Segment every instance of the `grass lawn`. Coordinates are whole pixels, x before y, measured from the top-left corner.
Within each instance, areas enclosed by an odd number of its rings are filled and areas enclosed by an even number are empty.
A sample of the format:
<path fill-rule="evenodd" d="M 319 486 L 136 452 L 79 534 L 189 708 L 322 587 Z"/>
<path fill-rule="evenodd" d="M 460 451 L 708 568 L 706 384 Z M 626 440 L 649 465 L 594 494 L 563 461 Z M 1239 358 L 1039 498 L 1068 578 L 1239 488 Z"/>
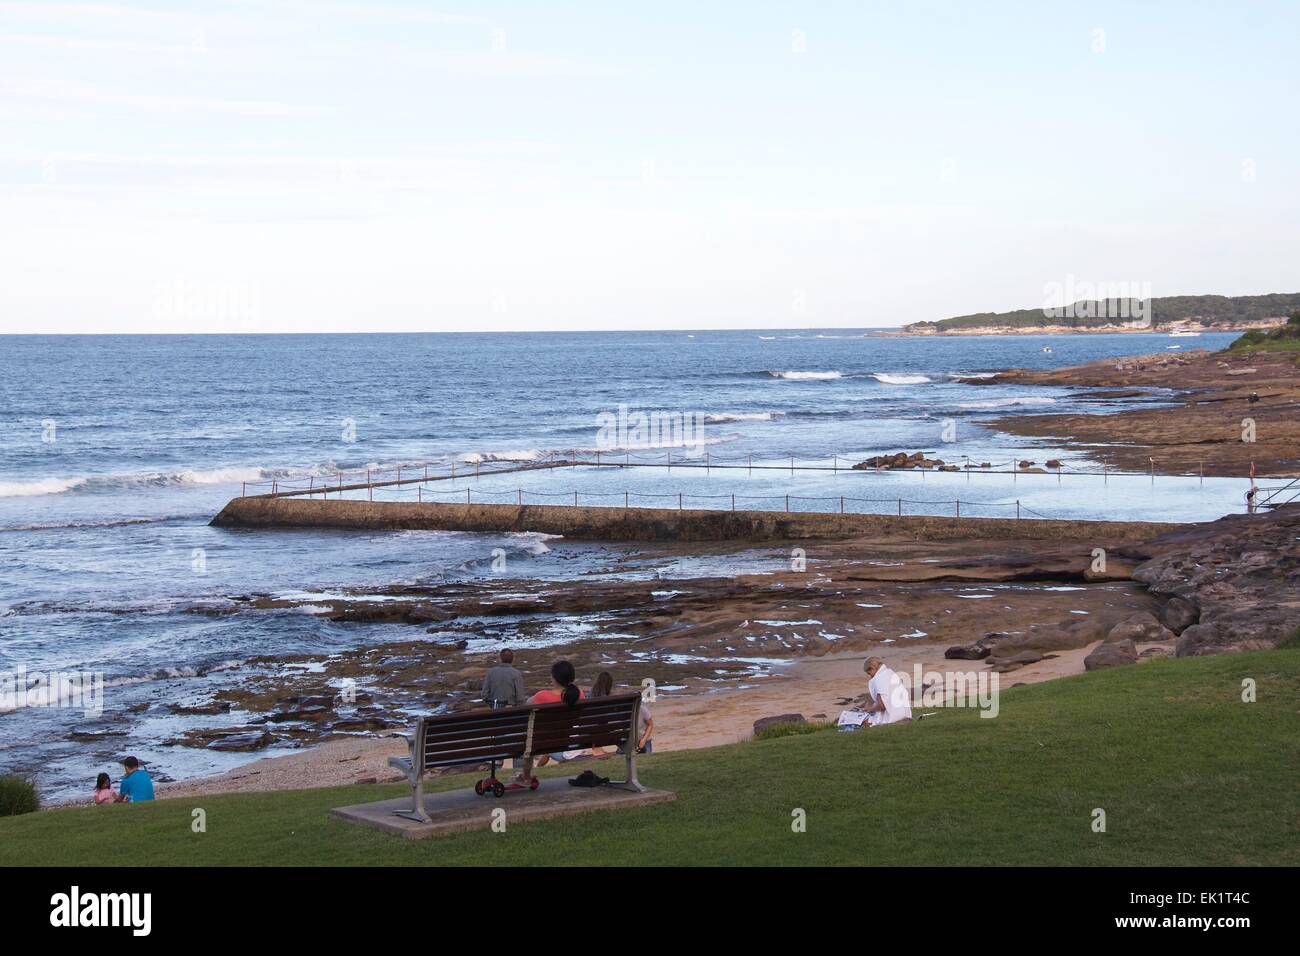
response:
<path fill-rule="evenodd" d="M 1300 648 L 1205 658 L 1167 659 L 1002 691 L 1000 717 L 981 720 L 974 711 L 953 709 L 916 723 L 850 734 L 825 731 L 645 758 L 641 777 L 649 785 L 677 791 L 677 801 L 647 808 L 509 825 L 505 834 L 483 831 L 412 842 L 329 818 L 330 807 L 403 795 L 405 786 L 366 786 L 158 801 L 151 805 L 69 808 L 0 820 L 0 865 L 435 864 L 462 865 L 573 864 L 823 864 L 1300 865 Z M 207 810 L 207 833 L 191 833 L 192 808 Z M 1256 681 L 1258 702 L 1242 703 L 1242 679 Z M 792 810 L 806 810 L 807 832 L 791 832 Z M 1094 807 L 1106 812 L 1106 833 L 1091 831 Z M 443 787 L 466 787 L 472 776 L 443 779 Z"/>

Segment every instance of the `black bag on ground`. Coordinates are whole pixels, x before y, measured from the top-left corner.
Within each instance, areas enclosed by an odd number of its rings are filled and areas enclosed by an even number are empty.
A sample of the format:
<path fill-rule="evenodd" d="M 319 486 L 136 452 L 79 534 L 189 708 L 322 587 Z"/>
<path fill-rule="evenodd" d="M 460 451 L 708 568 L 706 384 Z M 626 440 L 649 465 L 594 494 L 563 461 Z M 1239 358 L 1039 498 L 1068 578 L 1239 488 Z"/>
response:
<path fill-rule="evenodd" d="M 595 787 L 609 784 L 609 778 L 600 776 L 590 770 L 586 770 L 576 777 L 568 779 L 569 785 L 577 787 Z"/>

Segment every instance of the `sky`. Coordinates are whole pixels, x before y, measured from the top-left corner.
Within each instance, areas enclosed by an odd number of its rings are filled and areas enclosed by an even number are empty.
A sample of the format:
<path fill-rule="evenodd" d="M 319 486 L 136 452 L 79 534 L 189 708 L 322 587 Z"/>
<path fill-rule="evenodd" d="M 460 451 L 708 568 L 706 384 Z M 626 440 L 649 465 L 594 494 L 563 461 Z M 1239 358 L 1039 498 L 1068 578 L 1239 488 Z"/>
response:
<path fill-rule="evenodd" d="M 219 3 L 0 1 L 0 332 L 291 332 L 883 327 L 974 312 L 1039 307 L 1061 285 L 1133 283 L 1159 294 L 1300 292 L 1300 57 L 1300 4 L 992 2 L 439 3 L 410 0 L 241 0 Z"/>

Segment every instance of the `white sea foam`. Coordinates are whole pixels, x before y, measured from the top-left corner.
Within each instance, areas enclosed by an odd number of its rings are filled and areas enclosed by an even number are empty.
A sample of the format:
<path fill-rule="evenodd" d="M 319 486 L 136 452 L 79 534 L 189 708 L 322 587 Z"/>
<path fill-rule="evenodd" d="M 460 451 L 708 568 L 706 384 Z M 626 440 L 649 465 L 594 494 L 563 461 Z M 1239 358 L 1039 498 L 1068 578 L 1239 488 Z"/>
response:
<path fill-rule="evenodd" d="M 930 377 L 923 375 L 915 375 L 884 373 L 872 373 L 872 377 L 883 384 L 894 385 L 901 385 L 922 384 L 931 382 Z"/>
<path fill-rule="evenodd" d="M 505 461 L 520 461 L 529 462 L 542 460 L 549 456 L 549 452 L 536 448 L 519 450 L 495 452 L 471 452 L 457 456 L 457 460 L 464 463 L 472 464 Z"/>
<path fill-rule="evenodd" d="M 949 377 L 958 380 L 967 380 L 971 379 L 982 380 L 994 378 L 999 373 L 995 372 L 957 372 L 953 373 L 948 373 Z"/>
<path fill-rule="evenodd" d="M 705 413 L 705 422 L 769 421 L 779 417 L 784 417 L 785 412 L 737 412 Z"/>
<path fill-rule="evenodd" d="M 791 380 L 834 380 L 842 378 L 842 373 L 838 371 L 781 371 L 769 370 L 768 374 L 772 377 Z"/>
<path fill-rule="evenodd" d="M 0 497 L 17 497 L 61 494 L 76 490 L 94 491 L 150 487 L 227 484 L 300 476 L 304 478 L 317 473 L 316 469 L 293 472 L 285 469 L 275 470 L 252 466 L 230 466 L 212 469 L 187 469 L 171 472 L 148 472 L 81 476 L 69 478 L 53 478 L 0 482 Z"/>
<path fill-rule="evenodd" d="M 987 409 L 1020 406 L 1039 406 L 1055 404 L 1057 399 L 1046 397 L 1019 397 L 1017 398 L 993 399 L 958 403 L 957 407 L 969 409 Z"/>
<path fill-rule="evenodd" d="M 88 480 L 84 477 L 62 479 L 56 478 L 40 479 L 29 481 L 12 481 L 0 482 L 0 497 L 20 497 L 57 494 L 63 493 L 85 485 Z"/>

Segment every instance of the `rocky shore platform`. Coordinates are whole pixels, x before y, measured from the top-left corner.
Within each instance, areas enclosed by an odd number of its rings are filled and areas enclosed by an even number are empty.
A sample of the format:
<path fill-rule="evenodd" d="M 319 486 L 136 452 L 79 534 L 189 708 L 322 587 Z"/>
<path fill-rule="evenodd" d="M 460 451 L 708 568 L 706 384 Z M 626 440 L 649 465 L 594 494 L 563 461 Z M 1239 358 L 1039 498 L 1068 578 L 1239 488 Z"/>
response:
<path fill-rule="evenodd" d="M 1167 403 L 1139 407 L 1108 414 L 1062 414 L 1006 415 L 984 423 L 1011 435 L 1049 439 L 1056 445 L 1067 443 L 1118 470 L 1144 472 L 1153 468 L 1157 474 L 1197 474 L 1246 477 L 1253 462 L 1260 475 L 1300 476 L 1300 369 L 1294 354 L 1261 352 L 1239 353 L 1196 350 L 1111 359 L 1074 367 L 1043 371 L 1012 369 L 970 384 L 1010 383 L 1096 388 L 1100 399 L 1166 394 Z"/>
<path fill-rule="evenodd" d="M 558 581 L 501 578 L 425 586 L 404 585 L 327 594 L 241 594 L 193 609 L 204 614 L 309 613 L 344 627 L 370 629 L 370 638 L 347 650 L 291 657 L 270 655 L 247 662 L 242 680 L 203 699 L 174 705 L 215 716 L 212 727 L 189 731 L 171 744 L 245 751 L 392 734 L 417 713 L 474 707 L 483 675 L 500 648 L 513 648 L 529 689 L 545 687 L 553 659 L 571 659 L 584 685 L 608 669 L 619 686 L 639 687 L 648 679 L 672 699 L 732 691 L 757 693 L 786 679 L 791 664 L 887 651 L 901 660 L 937 654 L 1008 674 L 1075 654 L 1078 669 L 1133 664 L 1160 653 L 1193 656 L 1276 646 L 1300 630 L 1300 506 L 1194 525 L 1141 527 L 1123 532 L 1099 524 L 1090 538 L 989 539 L 971 534 L 936 541 L 888 534 L 767 545 L 780 570 L 734 576 L 639 580 L 624 576 Z M 719 553 L 720 545 L 647 545 L 646 554 Z"/>

